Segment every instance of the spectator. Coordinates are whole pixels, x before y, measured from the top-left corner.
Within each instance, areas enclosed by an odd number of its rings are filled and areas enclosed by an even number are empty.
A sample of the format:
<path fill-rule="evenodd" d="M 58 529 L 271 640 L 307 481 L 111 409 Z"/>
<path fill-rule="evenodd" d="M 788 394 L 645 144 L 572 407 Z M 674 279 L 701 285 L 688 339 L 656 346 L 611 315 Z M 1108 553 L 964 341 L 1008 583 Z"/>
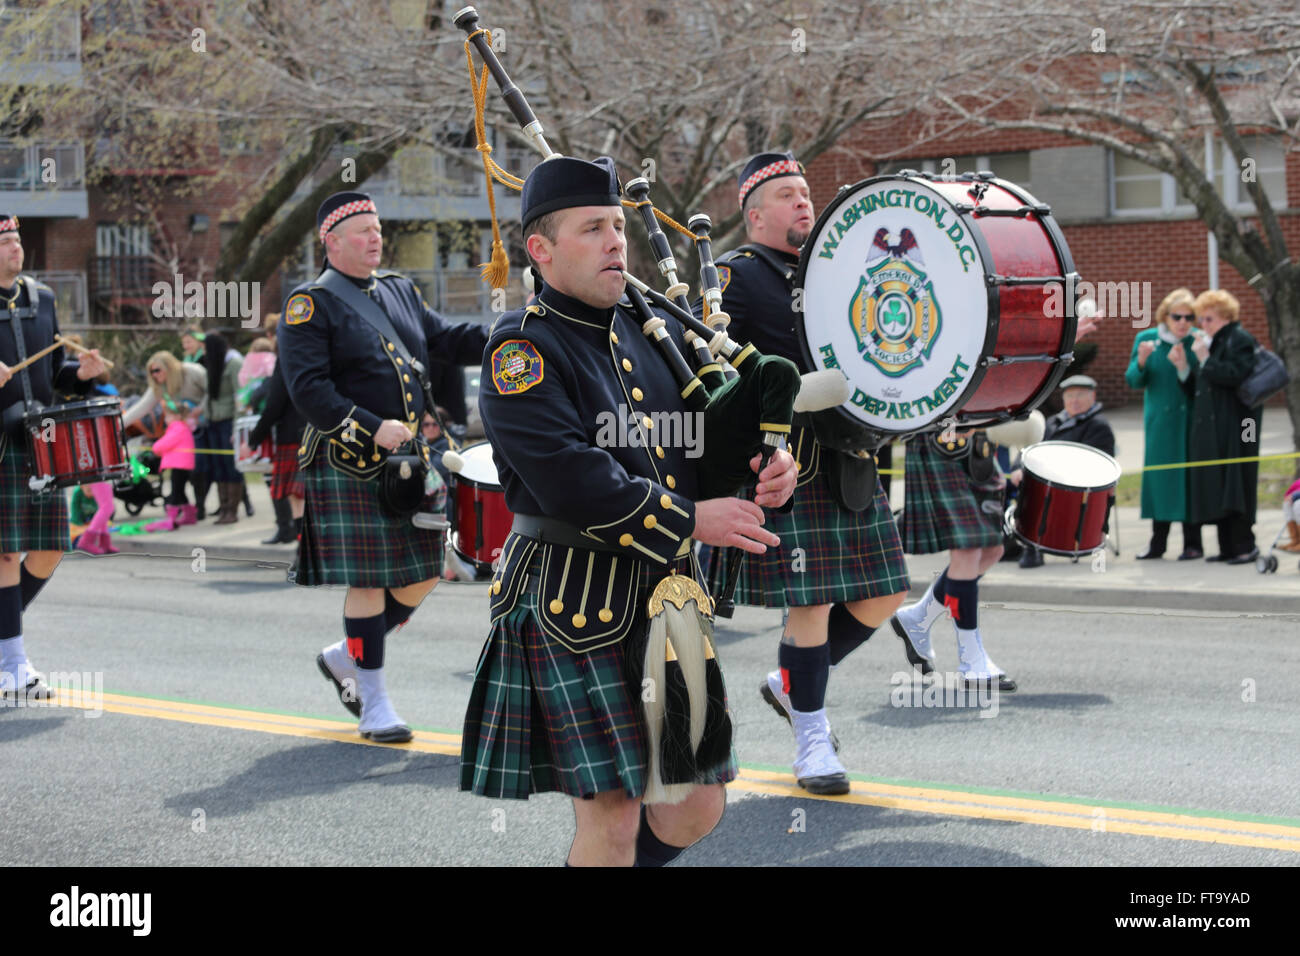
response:
<path fill-rule="evenodd" d="M 1156 311 L 1157 327 L 1144 330 L 1136 336 L 1125 379 L 1130 387 L 1144 390 L 1144 467 L 1187 462 L 1190 400 L 1183 386 L 1199 363 L 1192 351 L 1195 327 L 1194 298 L 1189 289 L 1179 288 L 1167 295 Z M 1188 520 L 1187 509 L 1188 469 L 1179 469 L 1143 472 L 1141 491 L 1141 518 L 1152 520 L 1152 537 L 1147 548 L 1136 555 L 1137 560 L 1158 559 L 1165 554 L 1170 526 L 1175 520 L 1183 523 L 1183 550 L 1178 560 L 1198 559 L 1204 556 L 1200 525 Z"/>
<path fill-rule="evenodd" d="M 1224 290 L 1209 290 L 1198 296 L 1193 304 L 1200 331 L 1192 350 L 1200 363 L 1184 386 L 1192 395 L 1189 459 L 1194 462 L 1258 456 L 1262 407 L 1248 408 L 1237 398 L 1237 389 L 1254 369 L 1256 342 L 1239 324 L 1239 300 Z M 1258 461 L 1189 468 L 1189 520 L 1217 524 L 1220 553 L 1205 560 L 1236 564 L 1252 563 L 1258 555 L 1253 530 L 1257 504 Z"/>
<path fill-rule="evenodd" d="M 168 472 L 170 479 L 170 491 L 164 502 L 166 517 L 150 523 L 145 528 L 147 532 L 176 530 L 183 523 L 179 520 L 183 508 L 190 507 L 185 489 L 195 467 L 195 445 L 193 433 L 185 420 L 187 409 L 184 404 L 169 400 L 164 405 L 164 416 L 167 426 L 163 436 L 156 441 L 151 450 L 160 457 L 160 470 Z"/>
<path fill-rule="evenodd" d="M 182 360 L 189 363 L 200 364 L 203 358 L 204 350 L 205 333 L 197 328 L 184 331 L 181 336 Z"/>
<path fill-rule="evenodd" d="M 246 495 L 246 485 L 233 460 L 233 425 L 236 412 L 236 396 L 239 372 L 244 359 L 230 347 L 221 333 L 211 332 L 205 336 L 203 363 L 208 373 L 209 419 L 207 428 L 195 436 L 200 454 L 195 469 L 218 486 L 219 508 L 216 524 L 228 524 L 237 522 L 239 504 Z"/>
<path fill-rule="evenodd" d="M 186 409 L 186 423 L 193 433 L 197 442 L 200 434 L 206 431 L 208 403 L 208 373 L 202 365 L 182 362 L 169 352 L 159 351 L 151 356 L 146 366 L 150 389 L 123 414 L 123 426 L 130 426 L 169 400 Z M 177 523 L 178 527 L 191 524 L 204 518 L 204 502 L 208 486 L 207 475 L 196 468 L 193 477 L 196 506 L 183 505 Z"/>
<path fill-rule="evenodd" d="M 1068 441 L 1090 446 L 1112 456 L 1115 452 L 1115 438 L 1111 426 L 1101 413 L 1103 406 L 1096 398 L 1096 381 L 1089 376 L 1080 374 L 1065 379 L 1061 384 L 1064 409 L 1046 420 L 1044 441 Z M 1044 559 L 1038 547 L 1026 544 L 1018 565 L 1023 568 L 1033 568 L 1043 565 Z M 1018 486 L 1023 477 L 1023 470 L 1018 468 L 1008 478 Z"/>
<path fill-rule="evenodd" d="M 260 414 L 261 409 L 253 407 L 252 397 L 259 387 L 268 380 L 276 364 L 275 345 L 270 337 L 258 337 L 251 344 L 248 354 L 238 372 L 238 409 Z"/>
<path fill-rule="evenodd" d="M 296 542 L 300 533 L 304 508 L 305 488 L 297 465 L 298 451 L 306 421 L 290 400 L 281 363 L 277 363 L 260 391 L 265 393 L 263 410 L 244 447 L 246 456 L 269 436 L 274 438 L 273 462 L 270 483 L 270 494 L 277 524 L 276 533 L 261 542 L 266 545 Z M 258 353 L 250 355 L 251 361 Z"/>

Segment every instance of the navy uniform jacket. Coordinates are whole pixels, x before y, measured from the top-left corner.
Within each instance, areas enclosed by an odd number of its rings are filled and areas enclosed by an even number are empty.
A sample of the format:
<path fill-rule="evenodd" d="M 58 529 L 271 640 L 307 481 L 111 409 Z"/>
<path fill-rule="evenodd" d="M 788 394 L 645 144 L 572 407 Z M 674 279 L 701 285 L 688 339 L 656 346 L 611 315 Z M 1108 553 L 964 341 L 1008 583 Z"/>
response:
<path fill-rule="evenodd" d="M 807 365 L 802 357 L 796 327 L 800 317 L 794 308 L 794 277 L 799 257 L 770 248 L 763 250 L 786 267 L 782 273 L 750 249 L 742 248 L 720 257 L 718 264 L 719 283 L 723 293 L 723 309 L 732 317 L 727 332 L 737 342 L 751 342 L 761 353 L 784 356 L 803 370 Z M 695 308 L 697 317 L 702 316 L 702 304 L 697 302 Z"/>
<path fill-rule="evenodd" d="M 426 405 L 417 377 L 396 353 L 396 347 L 352 309 L 313 281 L 297 287 L 287 300 L 278 334 L 280 358 L 291 399 L 310 425 L 304 434 L 299 463 L 309 464 L 321 437 L 326 436 L 341 459 L 369 464 L 387 456 L 373 444 L 373 436 L 384 419 L 396 419 L 416 430 Z M 450 324 L 427 305 L 412 280 L 393 271 L 377 271 L 367 280 L 350 280 L 380 305 L 412 356 L 427 363 L 431 357 L 467 364 L 480 362 L 487 335 L 487 327 L 474 323 Z M 356 429 L 346 428 L 350 420 Z"/>
<path fill-rule="evenodd" d="M 676 380 L 628 307 L 598 310 L 545 286 L 534 305 L 503 315 L 493 328 L 484 356 L 480 409 L 510 512 L 559 520 L 588 537 L 599 550 L 543 546 L 538 612 L 542 626 L 572 648 L 600 646 L 622 638 L 632 621 L 634 597 L 647 569 L 667 571 L 670 564 L 689 556 L 697 490 L 696 463 L 684 428 L 687 414 Z M 493 587 L 493 619 L 513 606 L 528 559 L 537 548 L 530 539 L 511 536 Z M 668 327 L 680 350 L 680 330 Z"/>
<path fill-rule="evenodd" d="M 15 284 L 20 287 L 14 304 L 18 318 L 21 322 L 26 354 L 30 356 L 51 344 L 59 331 L 55 310 L 54 294 L 48 286 L 33 280 L 37 293 L 37 303 L 34 311 L 30 306 L 26 277 L 20 277 Z M 93 383 L 76 378 L 80 363 L 66 357 L 65 348 L 57 348 L 28 367 L 34 399 L 43 404 L 53 404 L 56 394 L 74 394 L 81 396 L 89 392 Z M 11 367 L 19 363 L 15 338 L 9 324 L 12 314 L 4 304 L 14 294 L 11 288 L 7 293 L 0 289 L 0 362 Z M 21 380 L 22 372 L 17 372 L 0 391 L 0 410 L 24 400 Z"/>

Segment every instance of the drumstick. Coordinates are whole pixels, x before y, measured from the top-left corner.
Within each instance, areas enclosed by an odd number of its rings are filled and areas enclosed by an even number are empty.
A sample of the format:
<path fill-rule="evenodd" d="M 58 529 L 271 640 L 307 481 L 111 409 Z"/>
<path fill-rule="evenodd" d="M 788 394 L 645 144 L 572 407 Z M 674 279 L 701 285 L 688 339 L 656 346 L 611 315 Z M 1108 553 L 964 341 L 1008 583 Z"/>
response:
<path fill-rule="evenodd" d="M 57 348 L 62 344 L 56 336 L 54 343 L 37 352 L 29 356 L 23 361 L 13 366 L 10 366 L 10 372 L 14 373 L 32 364 Z"/>
<path fill-rule="evenodd" d="M 55 343 L 63 345 L 80 353 L 90 353 L 92 350 L 70 340 L 65 339 L 61 336 L 55 336 Z M 112 369 L 115 367 L 113 362 L 101 356 L 101 360 L 107 369 Z"/>

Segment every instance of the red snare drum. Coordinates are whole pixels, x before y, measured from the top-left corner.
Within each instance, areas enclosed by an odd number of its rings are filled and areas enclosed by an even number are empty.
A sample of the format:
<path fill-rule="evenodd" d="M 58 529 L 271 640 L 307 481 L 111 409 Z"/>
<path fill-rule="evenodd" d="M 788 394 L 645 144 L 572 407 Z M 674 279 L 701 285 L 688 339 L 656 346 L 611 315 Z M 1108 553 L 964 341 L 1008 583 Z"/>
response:
<path fill-rule="evenodd" d="M 32 473 L 30 487 L 37 491 L 126 478 L 131 473 L 123 439 L 120 399 L 112 397 L 101 397 L 90 400 L 31 410 L 22 415 L 28 455 Z"/>
<path fill-rule="evenodd" d="M 462 449 L 459 453 L 464 461 L 463 467 L 451 476 L 453 508 L 450 538 L 452 548 L 480 571 L 489 571 L 504 544 L 513 523 L 513 514 L 506 508 L 504 492 L 500 485 L 490 444 L 482 442 Z"/>
<path fill-rule="evenodd" d="M 269 436 L 256 448 L 250 448 L 250 454 L 246 455 L 240 450 L 255 428 L 260 416 L 256 415 L 240 416 L 235 420 L 232 436 L 232 441 L 235 458 L 235 467 L 240 472 L 270 473 L 273 467 L 274 451 L 273 442 Z"/>
<path fill-rule="evenodd" d="M 1107 519 L 1115 499 L 1115 491 L 1121 470 L 1114 458 L 1090 446 L 1068 441 L 1046 441 L 1027 447 L 1022 456 L 1023 476 L 1014 515 L 1014 533 L 1018 538 L 1047 552 L 1068 556 L 1077 556 L 1094 552 L 1105 543 Z"/>
<path fill-rule="evenodd" d="M 961 428 L 1021 417 L 1041 403 L 1056 386 L 1070 360 L 1076 331 L 1075 290 L 1078 278 L 1065 239 L 1046 206 L 1015 185 L 984 172 L 949 178 L 909 173 L 875 177 L 841 190 L 817 221 L 803 251 L 795 281 L 804 291 L 800 333 L 804 371 L 839 368 L 853 387 L 849 402 L 814 416 L 818 438 L 828 445 L 849 450 L 877 445 L 895 436 L 933 430 L 949 419 Z"/>

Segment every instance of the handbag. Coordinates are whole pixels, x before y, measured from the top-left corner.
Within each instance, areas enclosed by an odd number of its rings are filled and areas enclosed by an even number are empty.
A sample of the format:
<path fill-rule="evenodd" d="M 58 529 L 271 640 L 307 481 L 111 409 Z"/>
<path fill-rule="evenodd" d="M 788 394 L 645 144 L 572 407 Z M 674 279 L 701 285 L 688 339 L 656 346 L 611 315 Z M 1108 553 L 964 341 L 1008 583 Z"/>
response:
<path fill-rule="evenodd" d="M 1288 384 L 1290 380 L 1285 364 L 1279 356 L 1262 345 L 1257 345 L 1255 353 L 1255 365 L 1253 370 L 1238 387 L 1237 396 L 1240 402 L 1248 408 L 1254 408 L 1261 405 Z"/>

